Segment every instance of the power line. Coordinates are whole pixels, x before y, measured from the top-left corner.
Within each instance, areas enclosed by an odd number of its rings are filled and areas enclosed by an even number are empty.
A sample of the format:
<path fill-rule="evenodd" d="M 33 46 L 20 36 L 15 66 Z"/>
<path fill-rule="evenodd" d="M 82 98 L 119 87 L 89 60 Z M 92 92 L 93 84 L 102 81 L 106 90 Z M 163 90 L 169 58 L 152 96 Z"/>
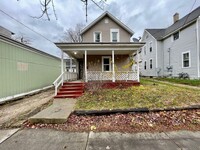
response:
<path fill-rule="evenodd" d="M 12 19 L 25 27 L 35 33 L 42 37 L 50 42 L 54 44 L 54 42 L 53 42 L 41 34 L 32 29 L 26 25 L 16 19 L 4 11 L 0 9 L 1 12 Z"/>

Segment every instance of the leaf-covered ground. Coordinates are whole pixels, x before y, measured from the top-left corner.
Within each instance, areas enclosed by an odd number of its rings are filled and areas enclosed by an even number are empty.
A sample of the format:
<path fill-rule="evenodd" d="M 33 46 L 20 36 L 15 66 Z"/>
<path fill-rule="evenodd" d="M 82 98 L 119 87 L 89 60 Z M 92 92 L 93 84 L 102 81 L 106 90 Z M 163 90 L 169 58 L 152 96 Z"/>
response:
<path fill-rule="evenodd" d="M 69 117 L 67 122 L 63 124 L 31 124 L 28 122 L 24 123 L 25 128 L 53 128 L 53 129 L 69 131 L 82 132 L 86 131 L 87 132 L 92 130 L 93 131 L 104 131 L 113 132 L 111 131 L 118 132 L 152 132 L 157 131 L 161 132 L 162 131 L 185 130 L 200 130 L 200 109 L 195 110 L 171 111 L 165 112 L 167 111 L 156 112 L 144 113 L 122 114 L 117 114 L 97 116 L 79 116 L 73 115 L 73 114 Z"/>
<path fill-rule="evenodd" d="M 84 95 L 78 99 L 75 109 L 78 110 L 97 110 L 108 109 L 129 108 L 139 108 L 143 107 L 152 108 L 158 108 L 179 107 L 183 107 L 198 104 L 199 106 L 200 102 L 200 90 L 180 87 L 175 86 L 166 84 L 159 83 L 143 79 L 140 86 L 132 87 L 131 87 L 127 89 L 101 89 L 95 92 L 88 92 L 86 91 Z"/>

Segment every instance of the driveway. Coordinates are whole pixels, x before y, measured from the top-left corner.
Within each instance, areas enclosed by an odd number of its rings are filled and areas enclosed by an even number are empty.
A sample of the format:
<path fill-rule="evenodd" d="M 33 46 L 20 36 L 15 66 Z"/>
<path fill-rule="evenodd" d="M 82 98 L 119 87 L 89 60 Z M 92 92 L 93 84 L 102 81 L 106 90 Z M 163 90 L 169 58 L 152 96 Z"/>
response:
<path fill-rule="evenodd" d="M 183 131 L 173 132 L 149 133 L 135 133 L 131 134 L 110 132 L 94 133 L 96 132 L 82 133 L 68 132 L 52 130 L 48 129 L 26 129 L 22 130 L 14 131 L 12 136 L 9 134 L 10 137 L 3 141 L 0 145 L 0 149 L 4 150 L 39 150 L 37 149 L 44 150 L 64 150 L 62 149 L 71 150 L 200 150 L 200 132 Z M 0 131 L 1 136 L 2 131 Z"/>

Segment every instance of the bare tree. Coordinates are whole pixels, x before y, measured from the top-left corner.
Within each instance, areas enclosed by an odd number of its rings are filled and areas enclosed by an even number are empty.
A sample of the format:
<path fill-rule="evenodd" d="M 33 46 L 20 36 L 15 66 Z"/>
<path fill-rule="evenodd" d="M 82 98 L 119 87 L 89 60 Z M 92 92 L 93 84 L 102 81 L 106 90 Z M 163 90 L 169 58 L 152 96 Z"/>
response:
<path fill-rule="evenodd" d="M 52 8 L 54 16 L 55 16 L 55 17 L 57 21 L 56 8 L 55 10 L 54 0 L 39 0 L 41 5 L 41 10 L 42 12 L 40 16 L 36 16 L 32 18 L 36 18 L 39 19 L 45 16 L 48 18 L 46 19 L 50 21 L 49 9 Z M 98 7 L 103 10 L 104 10 L 104 6 L 106 5 L 106 1 L 108 0 L 91 0 L 91 2 L 92 2 Z M 84 3 L 86 7 L 86 23 L 87 21 L 87 10 L 88 0 L 79 0 Z M 16 0 L 19 1 L 21 0 Z"/>
<path fill-rule="evenodd" d="M 64 35 L 62 41 L 70 42 L 75 43 L 77 43 L 82 42 L 81 35 L 80 36 L 81 31 L 85 25 L 81 23 L 80 23 L 76 25 L 74 29 L 72 28 L 67 29 L 64 33 Z"/>

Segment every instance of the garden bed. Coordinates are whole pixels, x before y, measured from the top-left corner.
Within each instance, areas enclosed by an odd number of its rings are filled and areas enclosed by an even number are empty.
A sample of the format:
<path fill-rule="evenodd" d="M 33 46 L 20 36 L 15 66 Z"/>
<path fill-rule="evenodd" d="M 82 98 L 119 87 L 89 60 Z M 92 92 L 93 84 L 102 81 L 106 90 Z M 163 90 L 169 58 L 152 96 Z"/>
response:
<path fill-rule="evenodd" d="M 129 133 L 134 132 L 153 132 L 157 131 L 160 132 L 164 131 L 185 130 L 190 130 L 195 131 L 200 130 L 200 108 L 195 110 L 170 111 L 151 112 L 147 113 L 139 113 L 117 114 L 106 115 L 94 116 L 96 115 L 79 116 L 72 114 L 68 119 L 66 123 L 60 124 L 30 124 L 29 122 L 25 122 L 24 125 L 25 128 L 49 128 L 59 130 L 78 132 L 87 132 L 91 131 L 100 132 L 125 132 Z"/>

